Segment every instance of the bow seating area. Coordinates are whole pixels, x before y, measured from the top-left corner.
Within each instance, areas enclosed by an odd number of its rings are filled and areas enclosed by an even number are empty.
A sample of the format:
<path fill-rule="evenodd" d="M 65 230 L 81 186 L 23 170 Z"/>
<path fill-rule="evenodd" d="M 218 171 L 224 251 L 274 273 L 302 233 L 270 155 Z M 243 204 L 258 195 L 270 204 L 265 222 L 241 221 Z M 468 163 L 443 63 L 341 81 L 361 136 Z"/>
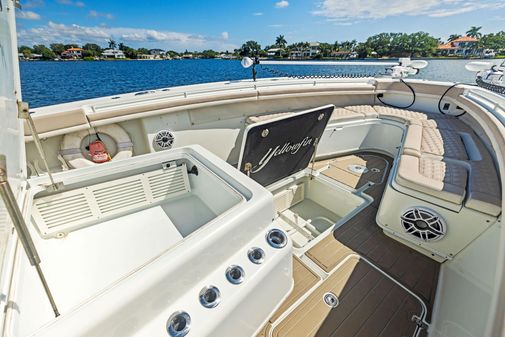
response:
<path fill-rule="evenodd" d="M 464 206 L 496 217 L 501 211 L 501 194 L 499 178 L 495 166 L 493 158 L 477 134 L 465 123 L 456 117 L 447 115 L 426 113 L 375 105 L 357 105 L 336 108 L 329 123 L 339 123 L 372 119 L 390 120 L 404 124 L 406 129 L 395 178 L 396 183 L 406 188 L 450 203 L 457 207 Z M 294 113 L 290 112 L 248 117 L 247 123 L 250 124 L 280 117 Z"/>

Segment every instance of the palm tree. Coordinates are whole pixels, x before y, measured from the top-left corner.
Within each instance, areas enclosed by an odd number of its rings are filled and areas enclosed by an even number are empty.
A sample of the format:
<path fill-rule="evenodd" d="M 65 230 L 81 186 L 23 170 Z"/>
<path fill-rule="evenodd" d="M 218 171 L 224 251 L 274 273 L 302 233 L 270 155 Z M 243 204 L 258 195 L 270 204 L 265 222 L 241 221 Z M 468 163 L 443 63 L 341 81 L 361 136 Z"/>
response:
<path fill-rule="evenodd" d="M 118 49 L 122 51 L 124 51 L 126 46 L 125 47 L 124 42 L 123 44 L 122 42 L 118 44 Z"/>
<path fill-rule="evenodd" d="M 482 34 L 479 32 L 482 27 L 482 26 L 477 27 L 475 26 L 471 26 L 471 27 L 466 33 L 467 36 L 474 38 L 478 38 L 482 37 Z"/>
<path fill-rule="evenodd" d="M 287 42 L 285 39 L 284 35 L 279 35 L 276 39 L 276 43 L 275 43 L 277 47 L 284 48 L 286 46 Z"/>
<path fill-rule="evenodd" d="M 115 49 L 116 47 L 116 42 L 114 40 L 110 39 L 108 42 L 108 47 L 111 49 Z"/>
<path fill-rule="evenodd" d="M 461 37 L 461 35 L 457 34 L 451 34 L 448 39 L 448 42 L 451 42 Z M 468 32 L 467 33 L 468 35 Z"/>

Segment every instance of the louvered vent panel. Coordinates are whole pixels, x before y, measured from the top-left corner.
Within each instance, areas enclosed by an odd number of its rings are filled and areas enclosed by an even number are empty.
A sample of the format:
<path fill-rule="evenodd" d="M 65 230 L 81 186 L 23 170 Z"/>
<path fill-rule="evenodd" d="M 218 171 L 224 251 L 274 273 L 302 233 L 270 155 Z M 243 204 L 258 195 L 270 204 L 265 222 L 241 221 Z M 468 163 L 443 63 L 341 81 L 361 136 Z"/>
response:
<path fill-rule="evenodd" d="M 46 228 L 46 231 L 50 231 L 60 226 L 77 224 L 88 219 L 94 219 L 93 213 L 87 200 L 86 196 L 81 190 L 74 194 L 73 191 L 68 193 L 63 193 L 54 197 L 49 197 L 36 200 L 34 214 L 34 218 L 42 222 Z"/>
<path fill-rule="evenodd" d="M 67 233 L 75 229 L 88 226 L 102 220 L 125 213 L 145 208 L 150 205 L 191 191 L 188 178 L 186 165 L 182 165 L 154 171 L 87 187 L 34 200 L 33 218 L 43 236 L 50 237 L 60 232 Z"/>
<path fill-rule="evenodd" d="M 164 199 L 169 197 L 173 197 L 179 195 L 183 193 L 189 192 L 189 183 L 187 177 L 187 173 L 181 169 L 177 168 L 172 170 L 167 170 L 163 172 L 158 172 L 149 176 L 148 179 L 149 187 L 152 194 L 152 198 L 155 200 Z"/>
<path fill-rule="evenodd" d="M 123 181 L 119 183 L 115 183 L 114 185 L 105 187 L 98 189 L 94 189 L 92 192 L 99 210 L 102 215 L 106 215 L 120 210 L 124 208 L 129 208 L 134 205 L 140 204 L 144 205 L 148 202 L 141 178 L 137 176 L 130 181 Z"/>

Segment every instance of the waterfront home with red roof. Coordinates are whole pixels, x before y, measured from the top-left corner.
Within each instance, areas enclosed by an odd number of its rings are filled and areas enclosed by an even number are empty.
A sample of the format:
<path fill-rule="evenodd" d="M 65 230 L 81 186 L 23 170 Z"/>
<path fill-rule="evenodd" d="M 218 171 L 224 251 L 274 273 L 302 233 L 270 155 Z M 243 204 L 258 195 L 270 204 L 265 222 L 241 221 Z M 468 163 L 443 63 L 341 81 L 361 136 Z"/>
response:
<path fill-rule="evenodd" d="M 477 56 L 481 53 L 478 47 L 478 39 L 468 36 L 464 36 L 451 41 L 444 44 L 439 45 L 437 49 L 439 54 L 443 56 L 460 56 L 462 57 Z"/>

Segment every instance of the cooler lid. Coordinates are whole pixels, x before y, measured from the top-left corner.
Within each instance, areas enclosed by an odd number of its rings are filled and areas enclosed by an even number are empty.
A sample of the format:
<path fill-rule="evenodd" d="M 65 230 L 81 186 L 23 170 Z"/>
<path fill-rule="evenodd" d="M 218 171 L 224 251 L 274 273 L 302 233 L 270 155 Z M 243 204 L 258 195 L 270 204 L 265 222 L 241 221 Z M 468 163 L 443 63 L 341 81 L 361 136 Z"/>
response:
<path fill-rule="evenodd" d="M 334 104 L 320 107 L 253 124 L 246 128 L 238 168 L 243 172 L 262 185 L 266 186 L 307 168 L 312 158 L 318 143 L 335 108 Z"/>

